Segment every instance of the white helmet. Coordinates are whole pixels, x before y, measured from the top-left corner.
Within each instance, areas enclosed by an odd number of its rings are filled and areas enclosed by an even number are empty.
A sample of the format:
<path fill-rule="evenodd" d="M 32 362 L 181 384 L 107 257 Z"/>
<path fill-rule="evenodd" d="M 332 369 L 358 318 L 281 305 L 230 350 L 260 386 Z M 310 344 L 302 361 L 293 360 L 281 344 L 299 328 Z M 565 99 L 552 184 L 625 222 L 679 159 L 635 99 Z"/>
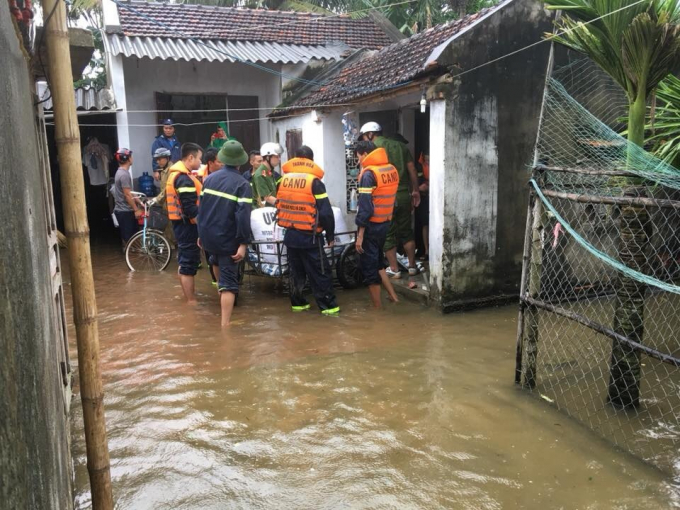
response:
<path fill-rule="evenodd" d="M 363 125 L 360 130 L 359 135 L 362 135 L 369 132 L 381 132 L 382 130 L 381 126 L 376 122 L 368 122 Z"/>
<path fill-rule="evenodd" d="M 260 150 L 260 155 L 263 157 L 276 155 L 277 156 L 281 155 L 284 152 L 280 144 L 272 142 L 268 142 L 263 144 Z"/>

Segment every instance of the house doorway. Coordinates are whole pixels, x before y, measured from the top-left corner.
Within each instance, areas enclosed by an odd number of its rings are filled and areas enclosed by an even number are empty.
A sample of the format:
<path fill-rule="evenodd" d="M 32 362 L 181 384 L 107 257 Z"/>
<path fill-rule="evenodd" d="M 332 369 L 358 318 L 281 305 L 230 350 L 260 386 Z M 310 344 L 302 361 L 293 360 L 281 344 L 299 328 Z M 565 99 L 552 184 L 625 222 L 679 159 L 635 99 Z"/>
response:
<path fill-rule="evenodd" d="M 112 197 L 108 191 L 110 180 L 114 177 L 118 166 L 113 156 L 118 147 L 118 143 L 115 113 L 96 113 L 98 114 L 79 115 L 81 149 L 83 158 L 83 178 L 85 186 L 85 199 L 91 241 L 106 244 L 111 242 L 119 243 L 119 234 L 111 219 L 111 211 L 113 207 Z M 54 127 L 51 123 L 46 126 L 48 150 L 57 227 L 61 232 L 65 231 L 62 208 L 62 195 L 60 181 L 60 168 L 56 143 Z M 108 152 L 107 167 L 104 173 L 106 180 L 93 182 L 90 167 L 92 166 L 86 148 L 92 141 L 96 141 Z"/>
<path fill-rule="evenodd" d="M 171 117 L 176 124 L 176 136 L 181 143 L 190 142 L 196 143 L 205 148 L 210 144 L 211 136 L 216 130 L 218 122 L 226 121 L 229 129 L 229 134 L 241 142 L 246 150 L 259 149 L 260 145 L 259 104 L 258 96 L 208 95 L 176 94 L 168 94 L 157 92 L 156 97 L 157 110 L 163 110 L 158 114 L 159 124 L 166 118 Z"/>

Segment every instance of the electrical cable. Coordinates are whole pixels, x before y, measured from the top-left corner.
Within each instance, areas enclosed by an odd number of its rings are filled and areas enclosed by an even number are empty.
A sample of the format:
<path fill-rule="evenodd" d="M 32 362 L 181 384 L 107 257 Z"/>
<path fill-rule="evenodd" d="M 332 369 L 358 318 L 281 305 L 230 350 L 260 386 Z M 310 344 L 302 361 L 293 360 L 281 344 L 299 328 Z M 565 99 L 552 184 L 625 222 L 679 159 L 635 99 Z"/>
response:
<path fill-rule="evenodd" d="M 553 34 L 538 41 L 519 49 L 497 58 L 484 63 L 480 65 L 452 76 L 453 79 L 464 75 L 504 59 L 543 43 L 566 34 L 580 27 L 593 23 L 611 15 L 616 14 L 620 12 L 649 0 L 640 0 L 633 3 L 593 19 L 586 22 L 581 22 L 576 26 L 570 29 L 566 29 L 562 32 Z"/>

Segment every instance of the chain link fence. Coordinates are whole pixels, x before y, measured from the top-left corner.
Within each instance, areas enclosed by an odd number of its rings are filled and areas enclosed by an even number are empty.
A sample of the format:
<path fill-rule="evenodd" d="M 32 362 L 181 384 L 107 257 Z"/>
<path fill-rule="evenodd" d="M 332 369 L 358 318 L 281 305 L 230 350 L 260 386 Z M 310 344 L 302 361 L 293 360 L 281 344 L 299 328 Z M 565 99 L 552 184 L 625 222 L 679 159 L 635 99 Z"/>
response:
<path fill-rule="evenodd" d="M 578 420 L 607 439 L 671 474 L 680 474 L 680 172 L 631 144 L 609 127 L 620 124 L 621 98 L 591 98 L 590 105 L 606 118 L 605 124 L 571 96 L 561 82 L 553 78 L 548 82 L 538 145 L 538 163 L 531 178 L 531 195 L 526 234 L 518 332 L 516 382 Z M 595 80 L 584 86 L 574 77 L 575 67 L 552 73 L 564 81 L 571 80 L 576 94 L 583 98 L 589 87 L 596 96 L 611 85 Z M 592 70 L 583 65 L 581 73 L 592 79 Z"/>

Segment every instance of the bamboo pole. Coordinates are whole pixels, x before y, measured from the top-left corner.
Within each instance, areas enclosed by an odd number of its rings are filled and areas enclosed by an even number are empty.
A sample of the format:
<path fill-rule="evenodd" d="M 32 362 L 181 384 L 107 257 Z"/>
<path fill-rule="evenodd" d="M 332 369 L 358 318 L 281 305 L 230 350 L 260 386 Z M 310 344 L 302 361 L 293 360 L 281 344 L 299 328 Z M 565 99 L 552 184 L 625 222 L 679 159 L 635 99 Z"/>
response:
<path fill-rule="evenodd" d="M 80 146 L 79 128 L 76 113 L 65 3 L 59 0 L 42 0 L 42 9 L 46 21 L 45 38 L 48 56 L 49 84 L 53 100 L 56 144 L 58 151 L 65 231 L 68 242 L 68 255 L 71 279 L 79 365 L 80 388 L 83 411 L 87 452 L 87 463 L 90 480 L 93 510 L 113 510 L 113 504 L 103 400 L 103 392 L 100 369 L 97 311 L 91 259 Z"/>

